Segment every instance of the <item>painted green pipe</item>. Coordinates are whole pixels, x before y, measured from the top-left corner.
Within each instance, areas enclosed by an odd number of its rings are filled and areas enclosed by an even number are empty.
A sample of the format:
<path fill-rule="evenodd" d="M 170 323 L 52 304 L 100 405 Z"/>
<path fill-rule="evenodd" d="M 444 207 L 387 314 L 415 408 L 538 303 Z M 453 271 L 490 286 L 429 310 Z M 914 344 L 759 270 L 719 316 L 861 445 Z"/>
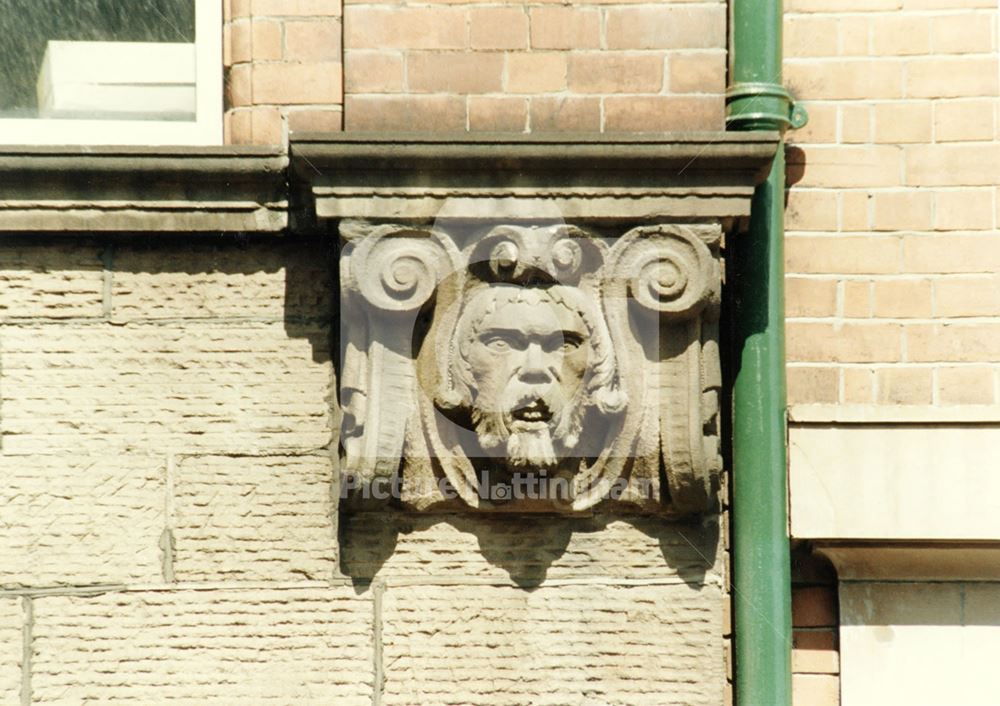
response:
<path fill-rule="evenodd" d="M 735 693 L 737 706 L 791 706 L 791 583 L 787 507 L 786 390 L 785 386 L 783 221 L 785 176 L 784 145 L 781 141 L 766 181 L 755 189 L 748 232 L 735 237 L 729 266 L 735 343 L 733 396 L 732 587 L 734 613 Z M 805 112 L 795 107 L 782 85 L 782 0 L 732 0 L 731 84 L 727 96 L 727 127 L 732 130 L 769 130 L 781 133 L 805 123 Z"/>

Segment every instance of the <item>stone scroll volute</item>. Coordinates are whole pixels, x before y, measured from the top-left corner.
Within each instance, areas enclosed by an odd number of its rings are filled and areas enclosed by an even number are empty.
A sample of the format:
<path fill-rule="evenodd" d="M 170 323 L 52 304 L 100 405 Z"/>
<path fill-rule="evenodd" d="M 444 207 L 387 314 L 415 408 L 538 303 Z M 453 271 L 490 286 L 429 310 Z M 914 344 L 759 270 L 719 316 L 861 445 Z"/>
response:
<path fill-rule="evenodd" d="M 343 476 L 352 493 L 390 499 L 417 510 L 471 508 L 483 511 L 589 511 L 596 508 L 688 514 L 712 510 L 720 471 L 718 425 L 719 362 L 718 337 L 720 227 L 713 225 L 649 224 L 600 235 L 575 225 L 504 224 L 450 233 L 447 226 L 381 225 L 343 221 L 341 267 L 341 384 Z"/>

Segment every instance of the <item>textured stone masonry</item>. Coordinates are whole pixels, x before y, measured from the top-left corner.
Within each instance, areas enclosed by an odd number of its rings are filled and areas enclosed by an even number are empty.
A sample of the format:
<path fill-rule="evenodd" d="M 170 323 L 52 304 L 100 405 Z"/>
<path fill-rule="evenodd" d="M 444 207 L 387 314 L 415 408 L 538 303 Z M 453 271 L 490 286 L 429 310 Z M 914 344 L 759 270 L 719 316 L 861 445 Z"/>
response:
<path fill-rule="evenodd" d="M 161 581 L 162 557 L 159 544 L 165 525 L 166 459 L 159 457 L 132 455 L 66 456 L 0 456 L 0 528 L 0 557 L 0 588 L 94 585 Z"/>
<path fill-rule="evenodd" d="M 181 702 L 220 706 L 244 704 L 340 704 L 370 706 L 372 686 L 372 599 L 348 587 L 271 590 L 258 586 L 250 590 L 202 590 L 134 591 L 89 597 L 53 596 L 36 599 L 31 679 L 34 704 L 102 703 L 106 705 Z"/>
<path fill-rule="evenodd" d="M 119 245 L 114 248 L 111 296 L 111 318 L 118 323 L 167 319 L 218 319 L 307 320 L 319 324 L 328 324 L 332 310 L 332 290 L 325 246 L 321 240 L 297 244 L 258 242 L 242 245 L 232 244 L 216 245 L 191 242 L 168 247 Z"/>
<path fill-rule="evenodd" d="M 175 553 L 173 571 L 178 581 L 260 581 L 329 580 L 335 574 L 337 549 L 333 497 L 333 467 L 329 454 L 298 457 L 196 456 L 179 459 L 176 465 L 173 500 Z"/>
<path fill-rule="evenodd" d="M 326 340 L 327 327 L 274 324 L 235 324 L 183 321 L 115 326 L 104 323 L 7 326 L 0 328 L 1 359 L 3 372 L 2 417 L 3 449 L 9 455 L 139 451 L 144 454 L 208 450 L 242 453 L 309 451 L 327 447 L 331 437 L 331 413 L 328 401 L 332 383 Z"/>
<path fill-rule="evenodd" d="M 23 633 L 25 620 L 23 600 L 20 596 L 0 595 L 0 704 L 19 704 L 22 685 Z"/>
<path fill-rule="evenodd" d="M 58 319 L 85 317 L 99 317 L 103 315 L 103 290 L 104 280 L 102 258 L 105 247 L 97 244 L 54 244 L 41 248 L 29 245 L 0 247 L 0 320 L 33 318 Z"/>
<path fill-rule="evenodd" d="M 395 706 L 452 704 L 521 706 L 525 703 L 624 706 L 714 706 L 721 703 L 724 681 L 721 641 L 721 597 L 716 587 L 693 588 L 683 584 L 622 586 L 609 582 L 594 581 L 571 585 L 547 586 L 530 591 L 504 586 L 387 586 L 384 597 L 383 648 L 387 679 L 382 703 Z"/>

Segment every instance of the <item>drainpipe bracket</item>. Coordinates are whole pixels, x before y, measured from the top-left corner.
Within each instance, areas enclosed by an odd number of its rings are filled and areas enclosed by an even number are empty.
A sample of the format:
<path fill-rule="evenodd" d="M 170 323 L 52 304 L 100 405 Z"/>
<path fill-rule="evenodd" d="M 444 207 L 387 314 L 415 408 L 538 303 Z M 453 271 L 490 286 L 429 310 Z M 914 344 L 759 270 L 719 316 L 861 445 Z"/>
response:
<path fill-rule="evenodd" d="M 785 88 L 779 84 L 769 83 L 741 82 L 732 85 L 726 92 L 727 114 L 727 128 L 731 130 L 777 130 L 783 132 L 790 128 L 797 129 L 806 125 L 808 121 L 808 114 L 805 108 L 794 100 Z"/>

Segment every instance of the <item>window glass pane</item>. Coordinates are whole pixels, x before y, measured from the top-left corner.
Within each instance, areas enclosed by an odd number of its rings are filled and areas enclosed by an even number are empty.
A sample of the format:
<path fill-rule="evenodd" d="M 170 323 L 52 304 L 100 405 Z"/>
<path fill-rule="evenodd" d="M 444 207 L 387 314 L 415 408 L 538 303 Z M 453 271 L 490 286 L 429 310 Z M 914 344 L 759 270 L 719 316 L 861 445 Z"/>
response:
<path fill-rule="evenodd" d="M 195 120 L 195 0 L 0 0 L 0 118 L 21 118 L 183 120 Z"/>

